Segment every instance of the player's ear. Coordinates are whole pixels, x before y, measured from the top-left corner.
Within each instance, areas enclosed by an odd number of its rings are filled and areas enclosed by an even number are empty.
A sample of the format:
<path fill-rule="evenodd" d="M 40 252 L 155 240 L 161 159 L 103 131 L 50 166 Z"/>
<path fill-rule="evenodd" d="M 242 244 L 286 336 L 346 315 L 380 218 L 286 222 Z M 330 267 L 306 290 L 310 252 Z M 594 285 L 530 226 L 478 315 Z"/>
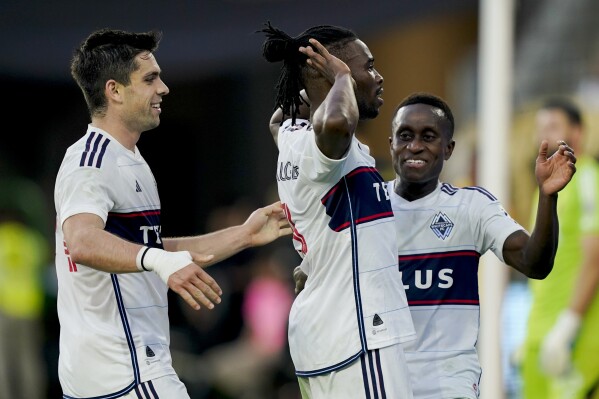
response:
<path fill-rule="evenodd" d="M 119 102 L 123 99 L 121 99 L 122 91 L 122 85 L 113 79 L 109 79 L 111 80 L 106 81 L 105 88 L 105 95 L 107 99 Z"/>
<path fill-rule="evenodd" d="M 452 138 L 447 144 L 445 150 L 445 154 L 444 159 L 445 161 L 449 160 L 452 154 L 455 147 L 455 142 Z"/>

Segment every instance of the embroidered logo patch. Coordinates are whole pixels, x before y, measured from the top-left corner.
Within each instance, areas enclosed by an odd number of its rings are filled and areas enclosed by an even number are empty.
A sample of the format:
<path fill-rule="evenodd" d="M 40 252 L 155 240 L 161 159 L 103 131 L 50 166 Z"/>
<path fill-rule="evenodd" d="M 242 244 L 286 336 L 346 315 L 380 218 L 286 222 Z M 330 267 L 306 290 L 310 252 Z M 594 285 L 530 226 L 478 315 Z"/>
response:
<path fill-rule="evenodd" d="M 449 236 L 455 224 L 442 212 L 438 212 L 435 216 L 430 226 L 431 230 L 434 232 L 437 237 L 444 240 Z"/>

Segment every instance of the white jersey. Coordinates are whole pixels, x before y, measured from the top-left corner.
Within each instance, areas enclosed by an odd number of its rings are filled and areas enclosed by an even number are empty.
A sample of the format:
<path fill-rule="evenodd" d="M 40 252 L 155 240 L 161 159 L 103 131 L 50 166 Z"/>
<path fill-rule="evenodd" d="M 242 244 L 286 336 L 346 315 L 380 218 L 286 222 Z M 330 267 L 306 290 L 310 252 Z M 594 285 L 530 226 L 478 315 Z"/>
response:
<path fill-rule="evenodd" d="M 290 353 L 298 376 L 311 376 L 323 374 L 340 368 L 358 359 L 366 350 L 384 347 L 416 338 L 397 266 L 397 241 L 390 201 L 384 182 L 374 166 L 374 160 L 369 154 L 369 149 L 354 138 L 346 156 L 339 160 L 332 160 L 323 155 L 316 145 L 314 132 L 309 121 L 297 120 L 294 127 L 288 119 L 279 130 L 278 139 L 279 152 L 277 178 L 279 195 L 293 230 L 293 242 L 302 259 L 301 268 L 309 276 L 304 289 L 295 299 L 290 313 L 289 328 Z"/>
<path fill-rule="evenodd" d="M 160 234 L 160 203 L 156 183 L 151 170 L 137 149 L 133 152 L 128 150 L 106 132 L 90 125 L 85 136 L 68 148 L 58 174 L 55 187 L 56 225 L 56 270 L 58 281 L 57 309 L 61 327 L 60 338 L 59 377 L 65 398 L 115 398 L 129 392 L 142 382 L 175 372 L 171 364 L 167 298 L 167 287 L 156 273 L 110 274 L 73 262 L 69 256 L 68 244 L 64 242 L 62 225 L 67 218 L 75 214 L 88 213 L 97 215 L 105 221 L 105 230 L 126 240 L 162 249 Z"/>
<path fill-rule="evenodd" d="M 457 188 L 445 183 L 439 183 L 436 189 L 426 197 L 410 202 L 395 194 L 392 180 L 388 185 L 393 210 L 396 217 L 399 245 L 399 265 L 418 339 L 404 345 L 405 353 L 412 376 L 414 399 L 465 398 L 478 398 L 481 370 L 476 349 L 479 327 L 478 266 L 480 256 L 490 249 L 503 262 L 502 252 L 504 241 L 513 232 L 524 229 L 508 215 L 496 198 L 485 189 L 478 187 Z"/>

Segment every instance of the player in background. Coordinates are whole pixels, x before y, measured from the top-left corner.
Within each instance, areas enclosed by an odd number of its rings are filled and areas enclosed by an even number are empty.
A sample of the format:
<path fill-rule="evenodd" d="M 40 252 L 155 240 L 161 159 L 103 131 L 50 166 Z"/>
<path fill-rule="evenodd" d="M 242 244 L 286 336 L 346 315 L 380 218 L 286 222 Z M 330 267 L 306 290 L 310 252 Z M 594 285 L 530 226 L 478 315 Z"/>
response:
<path fill-rule="evenodd" d="M 536 114 L 537 137 L 550 143 L 550 150 L 554 150 L 556 138 L 566 140 L 577 153 L 577 173 L 570 185 L 561 192 L 557 211 L 560 218 L 560 243 L 552 273 L 543 282 L 529 281 L 532 300 L 527 327 L 527 335 L 523 344 L 521 365 L 524 399 L 544 398 L 549 399 L 582 399 L 599 398 L 599 177 L 599 164 L 584 148 L 585 133 L 581 111 L 573 101 L 565 98 L 551 98 L 546 101 Z"/>
<path fill-rule="evenodd" d="M 159 126 L 163 98 L 170 91 L 161 78 L 161 70 L 154 55 L 161 38 L 160 32 L 135 33 L 117 30 L 101 29 L 90 34 L 75 51 L 70 72 L 84 94 L 91 120 L 84 135 L 66 150 L 55 184 L 56 228 L 56 270 L 58 281 L 58 314 L 61 328 L 60 335 L 59 376 L 64 398 L 129 398 L 152 397 L 185 399 L 190 397 L 171 364 L 167 292 L 170 287 L 195 309 L 212 308 L 220 301 L 221 287 L 202 269 L 248 247 L 266 244 L 289 232 L 282 207 L 277 203 L 254 211 L 244 224 L 201 236 L 173 238 L 161 237 L 161 210 L 157 184 L 149 167 L 136 145 L 142 133 Z"/>
<path fill-rule="evenodd" d="M 302 260 L 300 268 L 311 277 L 293 303 L 289 318 L 289 346 L 303 398 L 323 399 L 340 398 L 412 398 L 408 372 L 400 343 L 414 339 L 414 330 L 397 266 L 397 238 L 388 194 L 368 148 L 355 137 L 358 120 L 376 118 L 382 105 L 383 79 L 374 66 L 374 58 L 366 44 L 351 31 L 341 27 L 327 25 L 312 27 L 294 38 L 269 24 L 262 31 L 267 37 L 263 45 L 263 54 L 268 62 L 283 62 L 275 104 L 280 114 L 292 117 L 277 127 L 271 118 L 271 131 L 278 147 L 277 176 L 278 192 L 293 230 L 293 243 Z M 295 118 L 303 101 L 299 94 L 303 88 L 311 102 L 309 119 Z"/>

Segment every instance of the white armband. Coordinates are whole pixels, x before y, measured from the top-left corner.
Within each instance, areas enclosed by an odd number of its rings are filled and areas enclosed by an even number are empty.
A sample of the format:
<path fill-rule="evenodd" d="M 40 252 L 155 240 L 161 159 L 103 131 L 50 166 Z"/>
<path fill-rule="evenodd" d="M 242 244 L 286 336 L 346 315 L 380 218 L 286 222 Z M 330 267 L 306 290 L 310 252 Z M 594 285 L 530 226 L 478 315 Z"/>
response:
<path fill-rule="evenodd" d="M 168 285 L 168 279 L 171 274 L 194 262 L 191 255 L 188 251 L 171 252 L 156 248 L 151 248 L 145 246 L 141 248 L 136 257 L 136 262 L 137 268 L 141 271 L 153 271 L 159 275 L 164 282 Z"/>

